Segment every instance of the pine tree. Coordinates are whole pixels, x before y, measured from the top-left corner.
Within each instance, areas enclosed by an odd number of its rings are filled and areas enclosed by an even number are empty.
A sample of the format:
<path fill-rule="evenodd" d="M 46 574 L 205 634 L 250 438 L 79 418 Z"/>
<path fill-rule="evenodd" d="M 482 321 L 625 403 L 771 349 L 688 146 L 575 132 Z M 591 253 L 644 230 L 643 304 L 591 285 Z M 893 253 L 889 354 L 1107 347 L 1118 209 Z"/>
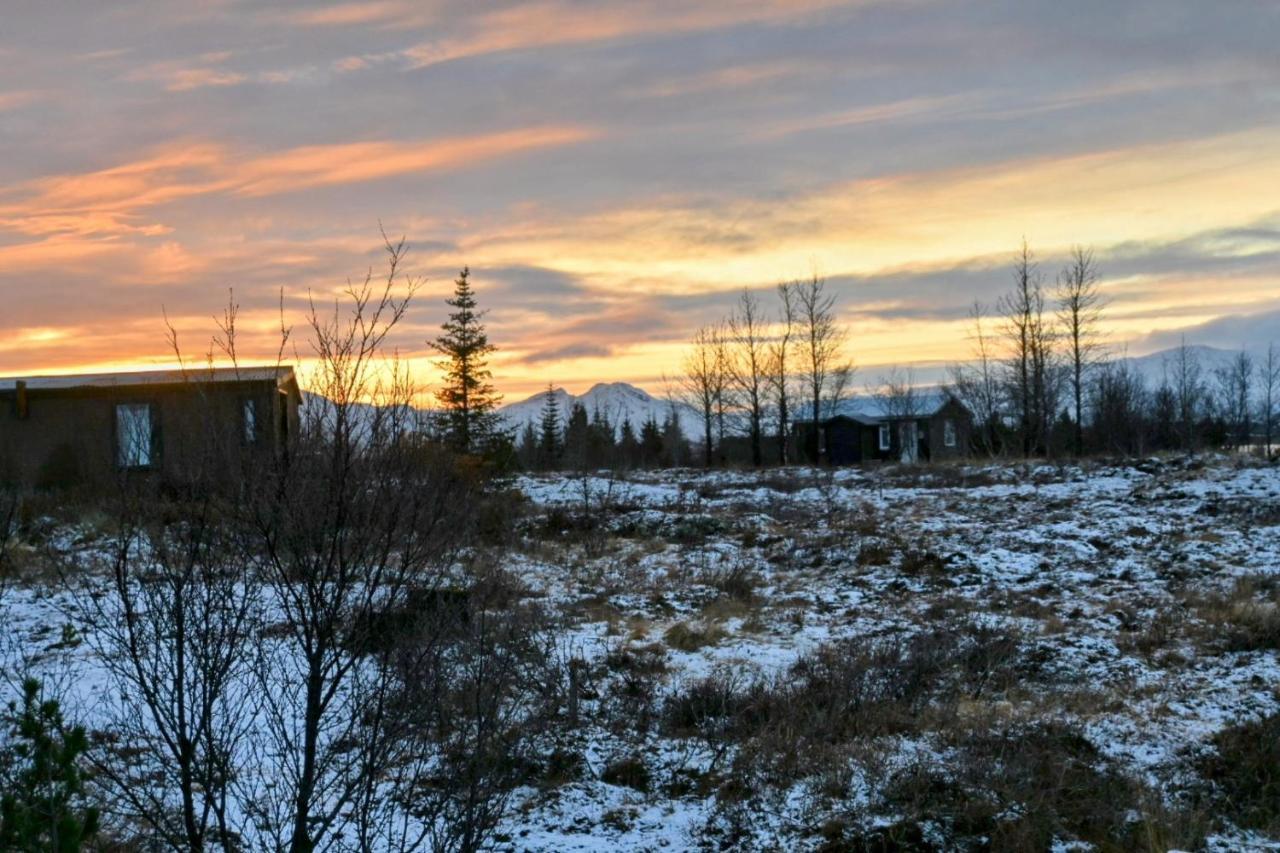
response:
<path fill-rule="evenodd" d="M 620 435 L 617 447 L 617 454 L 620 465 L 624 468 L 633 468 L 640 464 L 640 445 L 629 417 L 623 421 L 620 431 Z"/>
<path fill-rule="evenodd" d="M 647 468 L 659 466 L 662 462 L 663 442 L 663 436 L 662 429 L 651 414 L 642 426 L 640 437 L 640 461 L 642 466 Z"/>
<path fill-rule="evenodd" d="M 564 431 L 564 449 L 563 458 L 568 468 L 572 470 L 585 470 L 588 464 L 589 424 L 588 416 L 585 406 L 580 402 L 574 402 L 570 410 L 569 418 Z"/>
<path fill-rule="evenodd" d="M 517 450 L 518 460 L 522 468 L 526 470 L 533 470 L 538 464 L 539 445 L 538 436 L 532 422 L 527 422 L 523 428 L 520 441 Z"/>
<path fill-rule="evenodd" d="M 539 460 L 538 466 L 546 471 L 555 468 L 559 463 L 562 449 L 561 430 L 561 419 L 558 402 L 553 387 L 549 384 L 546 393 L 540 418 Z"/>
<path fill-rule="evenodd" d="M 588 435 L 588 448 L 587 459 L 589 467 L 596 469 L 616 466 L 615 440 L 616 434 L 613 424 L 606 415 L 597 407 L 593 413 Z"/>
<path fill-rule="evenodd" d="M 502 437 L 496 409 L 501 399 L 492 386 L 488 357 L 496 348 L 489 343 L 482 319 L 485 312 L 477 311 L 475 296 L 469 281 L 469 269 L 464 267 L 455 283 L 454 295 L 445 302 L 454 309 L 442 327 L 444 333 L 431 343 L 432 347 L 444 357 L 438 364 L 444 372 L 444 383 L 437 393 L 437 398 L 443 409 L 441 417 L 441 434 L 447 443 L 460 453 L 489 453 Z"/>
<path fill-rule="evenodd" d="M 58 702 L 40 699 L 40 683 L 33 678 L 23 682 L 22 704 L 11 703 L 6 719 L 16 743 L 12 750 L 12 761 L 17 769 L 0 799 L 0 848 L 8 850 L 45 851 L 52 853 L 70 853 L 81 850 L 98 832 L 98 809 L 85 803 L 83 774 L 80 769 L 80 758 L 89 745 L 83 727 L 66 727 Z"/>

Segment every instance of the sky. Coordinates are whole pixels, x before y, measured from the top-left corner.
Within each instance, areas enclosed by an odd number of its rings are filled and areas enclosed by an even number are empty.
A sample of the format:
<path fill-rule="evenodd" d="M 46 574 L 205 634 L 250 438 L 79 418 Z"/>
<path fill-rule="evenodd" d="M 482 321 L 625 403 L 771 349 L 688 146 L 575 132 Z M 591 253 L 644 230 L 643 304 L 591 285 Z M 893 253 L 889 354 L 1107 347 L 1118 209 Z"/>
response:
<path fill-rule="evenodd" d="M 991 305 L 1011 284 L 1010 259 L 1025 237 L 1050 285 L 1073 244 L 1093 248 L 1102 274 L 1108 343 L 1136 355 L 1182 340 L 1231 348 L 1280 338 L 1280 4 L 1264 0 L 854 0 L 650 0 L 498 2 L 74 2 L 7 0 L 0 22 L 0 375 L 170 366 L 166 317 L 188 358 L 203 358 L 220 312 L 235 299 L 243 359 L 273 361 L 283 313 L 305 364 L 305 312 L 384 267 L 381 229 L 410 246 L 404 269 L 423 283 L 391 343 L 427 385 L 436 379 L 428 340 L 437 334 L 456 270 L 468 264 L 493 344 L 495 384 L 513 401 L 554 383 L 579 391 L 598 381 L 629 381 L 659 392 L 676 375 L 693 330 L 726 314 L 745 287 L 770 307 L 777 282 L 823 274 L 849 332 L 848 353 L 866 381 L 890 363 L 933 367 L 967 357 L 967 313 L 975 300 Z"/>

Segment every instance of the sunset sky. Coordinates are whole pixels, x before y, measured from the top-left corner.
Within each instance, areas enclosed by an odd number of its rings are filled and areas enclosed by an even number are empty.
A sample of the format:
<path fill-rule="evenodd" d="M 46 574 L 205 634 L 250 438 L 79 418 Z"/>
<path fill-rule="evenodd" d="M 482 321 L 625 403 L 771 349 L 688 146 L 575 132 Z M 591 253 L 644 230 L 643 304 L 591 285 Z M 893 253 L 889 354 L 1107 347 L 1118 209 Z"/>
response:
<path fill-rule="evenodd" d="M 1010 257 L 1025 235 L 1051 279 L 1072 243 L 1094 246 L 1105 281 L 1110 341 L 1138 355 L 1187 339 L 1223 347 L 1280 339 L 1280 6 L 1260 0 L 1001 0 L 540 2 L 166 3 L 6 0 L 0 39 L 0 375 L 168 365 L 162 309 L 194 356 L 202 352 L 233 287 L 250 360 L 273 355 L 281 291 L 290 322 L 299 322 L 309 293 L 325 298 L 382 261 L 379 225 L 411 245 L 407 268 L 427 281 L 395 344 L 431 380 L 429 351 L 456 269 L 468 263 L 499 354 L 494 366 L 498 386 L 513 400 L 554 382 L 578 391 L 597 381 L 627 380 L 659 392 L 694 328 L 725 313 L 738 292 L 821 271 L 833 287 L 863 379 L 890 363 L 938 364 L 966 356 L 966 308 L 1006 290 Z"/>

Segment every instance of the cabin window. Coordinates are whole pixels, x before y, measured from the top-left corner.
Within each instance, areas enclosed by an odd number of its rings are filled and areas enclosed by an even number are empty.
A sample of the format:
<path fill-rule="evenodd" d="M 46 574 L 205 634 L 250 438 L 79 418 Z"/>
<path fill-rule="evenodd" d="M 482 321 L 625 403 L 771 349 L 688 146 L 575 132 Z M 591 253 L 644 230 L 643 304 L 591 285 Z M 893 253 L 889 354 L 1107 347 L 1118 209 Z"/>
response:
<path fill-rule="evenodd" d="M 245 445 L 257 445 L 259 428 L 257 402 L 255 398 L 244 399 L 242 405 L 242 439 Z"/>
<path fill-rule="evenodd" d="M 943 431 L 944 447 L 953 448 L 957 446 L 957 434 L 955 422 L 951 419 L 945 419 L 943 425 Z"/>
<path fill-rule="evenodd" d="M 149 468 L 154 464 L 156 453 L 153 409 L 150 404 L 116 404 L 115 411 L 115 420 L 117 447 L 117 464 L 120 469 Z"/>
<path fill-rule="evenodd" d="M 878 436 L 878 446 L 881 451 L 886 451 L 891 449 L 891 429 L 888 423 L 879 425 Z"/>

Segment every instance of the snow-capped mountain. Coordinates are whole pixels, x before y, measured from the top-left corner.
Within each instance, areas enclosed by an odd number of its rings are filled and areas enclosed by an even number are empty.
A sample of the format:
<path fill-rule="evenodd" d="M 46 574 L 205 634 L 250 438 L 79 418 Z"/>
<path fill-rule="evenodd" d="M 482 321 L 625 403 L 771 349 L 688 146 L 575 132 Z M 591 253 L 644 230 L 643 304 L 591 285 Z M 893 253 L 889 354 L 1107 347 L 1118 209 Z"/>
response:
<path fill-rule="evenodd" d="M 598 411 L 619 429 L 624 421 L 629 421 L 637 432 L 644 423 L 651 418 L 659 423 L 665 422 L 674 407 L 686 437 L 700 436 L 701 421 L 696 411 L 686 404 L 654 397 L 645 391 L 627 383 L 597 383 L 582 395 L 574 395 L 559 386 L 553 390 L 562 420 L 566 422 L 574 402 L 580 402 L 592 418 Z M 506 405 L 498 410 L 506 426 L 518 434 L 529 422 L 538 427 L 548 392 L 540 392 L 524 400 Z"/>

